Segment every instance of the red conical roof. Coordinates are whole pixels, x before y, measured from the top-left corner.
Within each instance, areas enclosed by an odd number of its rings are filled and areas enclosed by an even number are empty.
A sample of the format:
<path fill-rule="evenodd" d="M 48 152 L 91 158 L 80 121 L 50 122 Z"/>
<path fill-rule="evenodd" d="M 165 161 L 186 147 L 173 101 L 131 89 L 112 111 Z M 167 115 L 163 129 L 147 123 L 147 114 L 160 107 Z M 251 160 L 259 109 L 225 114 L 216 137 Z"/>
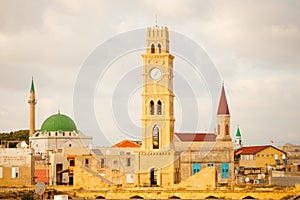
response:
<path fill-rule="evenodd" d="M 230 115 L 230 114 L 227 101 L 225 92 L 224 85 L 222 85 L 221 97 L 220 98 L 218 110 L 217 115 Z"/>

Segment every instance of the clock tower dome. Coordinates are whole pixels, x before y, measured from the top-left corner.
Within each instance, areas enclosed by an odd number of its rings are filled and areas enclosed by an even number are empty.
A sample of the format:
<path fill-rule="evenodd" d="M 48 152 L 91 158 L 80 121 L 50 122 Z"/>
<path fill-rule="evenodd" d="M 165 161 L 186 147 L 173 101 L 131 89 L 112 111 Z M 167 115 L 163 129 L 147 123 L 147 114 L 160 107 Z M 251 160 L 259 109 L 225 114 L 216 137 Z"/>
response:
<path fill-rule="evenodd" d="M 168 28 L 155 26 L 147 28 L 147 48 L 146 53 L 142 55 L 143 61 L 143 81 L 142 104 L 142 149 L 147 150 L 157 149 L 160 150 L 164 149 L 165 150 L 170 149 L 170 145 L 174 138 L 174 105 L 173 82 L 173 61 L 174 57 L 169 52 L 169 35 Z"/>

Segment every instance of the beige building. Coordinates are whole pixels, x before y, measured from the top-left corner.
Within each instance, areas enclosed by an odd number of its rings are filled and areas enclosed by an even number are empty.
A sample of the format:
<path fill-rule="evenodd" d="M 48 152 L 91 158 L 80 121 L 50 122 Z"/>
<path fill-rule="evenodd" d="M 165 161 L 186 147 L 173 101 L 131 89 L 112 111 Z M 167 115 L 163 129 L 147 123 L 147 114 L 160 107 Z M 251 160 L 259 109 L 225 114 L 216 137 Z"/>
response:
<path fill-rule="evenodd" d="M 236 175 L 240 178 L 239 182 L 249 181 L 253 182 L 254 181 L 258 182 L 261 180 L 267 180 L 273 170 L 278 170 L 285 171 L 288 165 L 286 153 L 283 151 L 273 146 L 269 145 L 264 145 L 262 146 L 253 146 L 243 147 L 235 151 L 235 163 L 237 167 Z"/>
<path fill-rule="evenodd" d="M 287 155 L 289 163 L 289 171 L 294 172 L 300 172 L 300 145 L 296 145 L 287 143 L 279 148 L 288 154 Z"/>
<path fill-rule="evenodd" d="M 33 184 L 34 174 L 34 162 L 32 154 L 32 150 L 27 148 L 0 148 L 0 186 L 3 187 L 21 187 L 31 185 Z"/>

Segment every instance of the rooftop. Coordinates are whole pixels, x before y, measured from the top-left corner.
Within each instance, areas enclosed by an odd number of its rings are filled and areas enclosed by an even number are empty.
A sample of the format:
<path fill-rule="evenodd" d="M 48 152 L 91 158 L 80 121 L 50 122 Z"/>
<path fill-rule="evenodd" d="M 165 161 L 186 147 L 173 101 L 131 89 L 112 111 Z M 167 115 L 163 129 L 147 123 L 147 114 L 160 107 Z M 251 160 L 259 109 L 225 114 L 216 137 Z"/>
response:
<path fill-rule="evenodd" d="M 175 133 L 176 135 L 180 140 L 180 141 L 185 142 L 195 142 L 212 141 L 216 141 L 216 135 L 213 133 Z"/>

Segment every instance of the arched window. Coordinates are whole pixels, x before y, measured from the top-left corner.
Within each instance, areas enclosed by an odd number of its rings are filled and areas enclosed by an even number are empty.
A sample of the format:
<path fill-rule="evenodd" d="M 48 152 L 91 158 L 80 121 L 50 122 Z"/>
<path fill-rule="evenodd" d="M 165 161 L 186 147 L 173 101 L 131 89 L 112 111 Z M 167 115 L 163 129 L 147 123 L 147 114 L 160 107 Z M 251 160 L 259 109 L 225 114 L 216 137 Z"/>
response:
<path fill-rule="evenodd" d="M 226 124 L 225 129 L 225 135 L 229 135 L 229 128 L 228 124 Z"/>
<path fill-rule="evenodd" d="M 151 46 L 151 52 L 152 54 L 155 53 L 155 47 L 153 43 Z"/>
<path fill-rule="evenodd" d="M 153 149 L 158 149 L 159 147 L 159 127 L 156 125 L 154 125 L 152 134 L 153 140 Z"/>
<path fill-rule="evenodd" d="M 161 52 L 161 44 L 158 44 L 158 48 L 160 54 Z"/>
<path fill-rule="evenodd" d="M 154 103 L 151 99 L 150 104 L 150 115 L 154 115 Z"/>
<path fill-rule="evenodd" d="M 217 134 L 220 135 L 220 124 L 218 124 L 218 127 Z"/>
<path fill-rule="evenodd" d="M 159 100 L 157 104 L 157 115 L 161 115 L 162 113 L 162 104 L 160 100 Z"/>

